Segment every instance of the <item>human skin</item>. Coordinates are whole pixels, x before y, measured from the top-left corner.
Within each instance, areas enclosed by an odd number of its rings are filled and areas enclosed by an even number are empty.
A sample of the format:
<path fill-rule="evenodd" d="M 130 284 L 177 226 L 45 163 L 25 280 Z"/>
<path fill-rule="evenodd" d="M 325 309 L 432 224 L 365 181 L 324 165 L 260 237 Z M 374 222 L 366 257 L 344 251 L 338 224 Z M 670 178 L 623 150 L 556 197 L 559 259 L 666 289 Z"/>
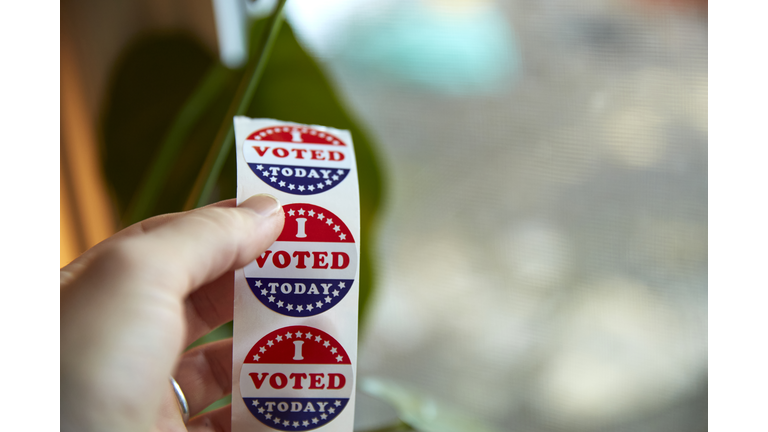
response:
<path fill-rule="evenodd" d="M 112 431 L 230 431 L 230 405 L 201 415 L 195 415 L 211 403 L 231 392 L 232 339 L 214 342 L 183 352 L 189 344 L 232 318 L 234 272 L 261 255 L 275 240 L 283 228 L 284 216 L 279 203 L 269 195 L 257 195 L 236 206 L 233 199 L 187 212 L 158 216 L 130 226 L 92 248 L 61 270 L 61 430 L 69 432 Z M 189 403 L 191 420 L 184 426 L 169 380 L 170 375 L 177 380 Z"/>

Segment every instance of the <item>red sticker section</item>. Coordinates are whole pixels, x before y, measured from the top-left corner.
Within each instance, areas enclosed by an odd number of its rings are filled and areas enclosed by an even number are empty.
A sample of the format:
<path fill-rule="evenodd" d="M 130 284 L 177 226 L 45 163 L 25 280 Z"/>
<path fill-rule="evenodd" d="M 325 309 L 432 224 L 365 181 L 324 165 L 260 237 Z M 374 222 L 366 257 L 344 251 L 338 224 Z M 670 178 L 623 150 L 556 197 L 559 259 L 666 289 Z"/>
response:
<path fill-rule="evenodd" d="M 312 195 L 324 192 L 334 188 L 344 180 L 350 172 L 353 156 L 350 147 L 334 135 L 304 126 L 277 126 L 260 129 L 250 134 L 246 139 L 243 146 L 243 155 L 248 165 L 256 176 L 269 186 L 283 192 L 295 195 Z"/>
<path fill-rule="evenodd" d="M 265 336 L 255 344 L 246 357 L 240 375 L 240 389 L 243 400 L 253 416 L 269 427 L 281 430 L 310 430 L 324 425 L 334 420 L 346 406 L 354 388 L 353 370 L 350 359 L 343 347 L 330 335 L 316 328 L 307 326 L 289 326 L 274 331 Z"/>
<path fill-rule="evenodd" d="M 303 203 L 283 205 L 286 218 L 283 230 L 275 243 L 257 259 L 244 268 L 245 277 L 252 292 L 265 306 L 278 313 L 294 317 L 304 317 L 316 315 L 332 308 L 341 301 L 353 287 L 358 263 L 355 241 L 349 229 L 343 221 L 324 207 Z"/>

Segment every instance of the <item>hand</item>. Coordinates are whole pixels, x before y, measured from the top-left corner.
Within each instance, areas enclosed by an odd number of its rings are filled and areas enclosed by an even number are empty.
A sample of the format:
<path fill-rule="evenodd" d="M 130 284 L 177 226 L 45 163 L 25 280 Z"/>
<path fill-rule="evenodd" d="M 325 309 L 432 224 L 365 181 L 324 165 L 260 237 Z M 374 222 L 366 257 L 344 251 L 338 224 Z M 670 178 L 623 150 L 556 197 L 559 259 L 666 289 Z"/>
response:
<path fill-rule="evenodd" d="M 182 353 L 189 344 L 218 326 L 231 320 L 233 315 L 233 271 L 254 260 L 275 241 L 283 227 L 284 215 L 277 201 L 266 195 L 256 195 L 236 207 L 233 199 L 188 212 L 158 216 L 130 226 L 92 248 L 61 270 L 61 430 L 69 432 L 178 431 L 186 431 L 169 379 L 171 375 L 177 380 L 188 401 L 191 419 L 186 427 L 196 431 L 230 431 L 230 406 L 193 417 L 211 403 L 231 392 L 232 339 L 210 343 Z"/>

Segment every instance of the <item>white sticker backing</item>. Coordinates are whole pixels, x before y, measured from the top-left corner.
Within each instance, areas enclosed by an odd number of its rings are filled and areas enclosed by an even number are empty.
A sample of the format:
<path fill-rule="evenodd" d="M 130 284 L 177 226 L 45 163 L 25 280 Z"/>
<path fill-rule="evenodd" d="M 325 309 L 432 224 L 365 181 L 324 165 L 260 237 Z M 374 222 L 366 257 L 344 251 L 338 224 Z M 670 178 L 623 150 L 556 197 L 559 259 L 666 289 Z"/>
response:
<path fill-rule="evenodd" d="M 277 241 L 259 257 L 235 273 L 232 423 L 232 432 L 308 430 L 352 432 L 355 396 L 359 283 L 360 219 L 358 184 L 353 144 L 348 131 L 267 119 L 252 119 L 238 116 L 234 118 L 237 153 L 238 204 L 257 193 L 273 194 L 283 205 L 285 225 Z"/>

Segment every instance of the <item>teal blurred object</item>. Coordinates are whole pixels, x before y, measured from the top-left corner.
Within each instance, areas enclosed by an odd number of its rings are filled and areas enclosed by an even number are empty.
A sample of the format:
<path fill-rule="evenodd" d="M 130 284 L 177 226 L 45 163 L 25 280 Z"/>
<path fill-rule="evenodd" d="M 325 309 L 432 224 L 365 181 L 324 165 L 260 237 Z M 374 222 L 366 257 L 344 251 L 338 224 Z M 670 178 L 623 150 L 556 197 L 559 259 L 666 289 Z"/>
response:
<path fill-rule="evenodd" d="M 395 7 L 384 13 L 361 17 L 349 26 L 337 48 L 339 56 L 351 65 L 369 72 L 381 73 L 396 81 L 445 94 L 460 95 L 471 93 L 494 93 L 511 87 L 520 68 L 521 57 L 512 28 L 494 2 L 483 2 L 478 6 L 465 6 L 459 10 L 436 6 L 436 2 L 408 1 L 395 3 Z"/>

